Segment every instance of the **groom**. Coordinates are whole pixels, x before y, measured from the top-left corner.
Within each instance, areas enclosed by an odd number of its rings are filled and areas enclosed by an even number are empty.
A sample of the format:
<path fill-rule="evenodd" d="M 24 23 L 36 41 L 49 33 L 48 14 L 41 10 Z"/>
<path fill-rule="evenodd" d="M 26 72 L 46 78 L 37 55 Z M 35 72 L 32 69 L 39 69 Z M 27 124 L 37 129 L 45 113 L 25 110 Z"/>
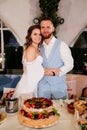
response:
<path fill-rule="evenodd" d="M 53 34 L 53 33 L 55 29 L 52 20 L 49 18 L 45 18 L 40 21 L 41 33 L 43 37 L 44 40 L 42 45 L 40 49 L 42 57 L 43 57 L 44 76 L 41 80 L 38 85 L 38 96 L 41 97 L 48 98 L 61 99 L 66 99 L 68 97 L 66 81 L 66 73 L 68 73 L 73 67 L 73 60 L 70 49 L 69 49 L 68 45 L 64 43 L 64 42 L 57 39 Z"/>

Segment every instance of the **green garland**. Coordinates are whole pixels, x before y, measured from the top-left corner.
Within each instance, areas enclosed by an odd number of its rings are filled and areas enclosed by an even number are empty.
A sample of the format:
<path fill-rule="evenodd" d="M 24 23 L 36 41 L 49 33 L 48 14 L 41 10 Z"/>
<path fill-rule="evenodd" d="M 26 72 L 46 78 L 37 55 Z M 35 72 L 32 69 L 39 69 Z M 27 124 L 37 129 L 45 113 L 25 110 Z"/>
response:
<path fill-rule="evenodd" d="M 58 22 L 58 16 L 57 11 L 58 13 L 58 7 L 60 0 L 39 0 L 39 6 L 42 12 L 40 17 L 39 18 L 41 19 L 45 17 L 50 17 L 53 21 L 55 28 L 57 27 L 59 23 Z"/>

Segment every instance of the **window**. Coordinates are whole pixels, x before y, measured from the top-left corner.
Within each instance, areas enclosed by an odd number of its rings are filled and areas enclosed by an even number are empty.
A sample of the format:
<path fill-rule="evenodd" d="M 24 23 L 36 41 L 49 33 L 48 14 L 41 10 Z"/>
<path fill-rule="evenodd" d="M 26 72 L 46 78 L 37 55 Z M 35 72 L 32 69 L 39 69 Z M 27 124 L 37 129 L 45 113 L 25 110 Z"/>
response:
<path fill-rule="evenodd" d="M 0 71 L 3 71 L 5 68 L 5 52 L 4 54 L 5 50 L 4 52 L 5 47 L 10 46 L 14 46 L 18 47 L 19 45 L 19 44 L 14 36 L 11 31 L 10 28 L 7 27 L 4 22 L 0 19 Z"/>
<path fill-rule="evenodd" d="M 87 48 L 87 27 L 81 34 L 77 40 L 74 46 L 76 48 Z"/>
<path fill-rule="evenodd" d="M 2 21 L 0 19 L 0 70 L 3 70 L 5 67 L 4 52 L 4 38 L 3 31 L 5 28 L 5 27 Z"/>
<path fill-rule="evenodd" d="M 75 73 L 79 73 L 86 74 L 87 75 L 87 27 L 86 27 L 76 41 L 72 49 L 72 53 L 74 60 L 74 71 Z M 85 65 L 86 67 L 84 67 Z"/>

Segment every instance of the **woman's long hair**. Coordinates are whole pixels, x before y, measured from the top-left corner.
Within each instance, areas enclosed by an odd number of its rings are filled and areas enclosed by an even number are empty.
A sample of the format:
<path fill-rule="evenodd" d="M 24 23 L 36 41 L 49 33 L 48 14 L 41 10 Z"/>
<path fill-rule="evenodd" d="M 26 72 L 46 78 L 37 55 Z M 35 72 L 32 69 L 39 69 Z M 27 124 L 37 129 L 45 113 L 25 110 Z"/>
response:
<path fill-rule="evenodd" d="M 38 25 L 34 25 L 30 26 L 27 32 L 26 41 L 25 45 L 24 43 L 24 48 L 26 49 L 32 44 L 32 40 L 31 35 L 33 30 L 36 29 L 40 29 L 40 26 Z M 39 46 L 42 44 L 42 39 L 41 42 L 40 41 Z"/>

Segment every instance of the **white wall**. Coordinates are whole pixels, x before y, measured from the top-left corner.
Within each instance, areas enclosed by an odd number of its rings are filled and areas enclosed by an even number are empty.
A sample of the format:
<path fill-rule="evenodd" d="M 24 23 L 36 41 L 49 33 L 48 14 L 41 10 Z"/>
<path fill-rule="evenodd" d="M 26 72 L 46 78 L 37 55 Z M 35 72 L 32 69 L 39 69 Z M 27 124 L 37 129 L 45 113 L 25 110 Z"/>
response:
<path fill-rule="evenodd" d="M 61 0 L 59 7 L 59 12 L 58 12 L 60 16 L 64 18 L 65 20 L 64 24 L 60 25 L 57 30 L 58 30 L 57 33 L 58 31 L 57 35 L 59 38 L 60 39 L 64 41 L 69 45 L 72 45 L 79 36 L 80 34 L 87 25 L 87 0 Z"/>
<path fill-rule="evenodd" d="M 12 31 L 17 38 L 21 45 L 25 42 L 25 38 L 28 27 L 33 24 L 33 19 L 38 16 L 40 16 L 40 10 L 38 0 L 4 0 L 0 0 L 0 17 L 7 25 Z M 59 5 L 59 9 L 58 14 L 62 17 L 63 17 L 65 21 L 64 24 L 60 25 L 57 29 L 57 37 L 62 40 L 66 42 L 68 45 L 72 45 L 73 43 L 77 38 L 83 29 L 84 28 L 86 27 L 87 23 L 87 0 L 61 0 Z"/>
<path fill-rule="evenodd" d="M 0 18 L 5 22 L 7 26 L 11 28 L 12 31 L 17 38 L 17 39 L 21 45 L 25 42 L 25 38 L 28 27 L 33 24 L 33 18 L 40 14 L 40 11 L 38 5 L 38 0 L 13 0 L 15 1 L 11 0 L 0 0 Z"/>

